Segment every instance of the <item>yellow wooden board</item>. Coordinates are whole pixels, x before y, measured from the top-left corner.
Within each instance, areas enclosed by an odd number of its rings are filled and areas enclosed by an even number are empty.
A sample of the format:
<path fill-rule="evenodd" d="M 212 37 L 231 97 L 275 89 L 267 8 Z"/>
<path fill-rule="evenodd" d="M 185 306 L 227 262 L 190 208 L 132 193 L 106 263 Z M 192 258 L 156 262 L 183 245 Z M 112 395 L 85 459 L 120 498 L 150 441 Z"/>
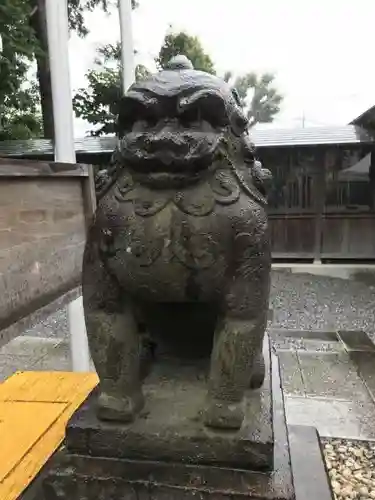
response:
<path fill-rule="evenodd" d="M 47 404 L 39 403 L 19 403 L 5 402 L 0 407 L 0 434 L 1 438 L 0 457 L 0 482 L 3 482 L 6 477 L 19 463 L 45 432 L 58 418 L 66 408 L 66 404 L 62 403 L 51 403 Z"/>
<path fill-rule="evenodd" d="M 35 477 L 64 439 L 66 425 L 70 417 L 98 382 L 97 374 L 91 373 L 51 372 L 18 372 L 0 385 L 0 500 L 16 500 Z"/>
<path fill-rule="evenodd" d="M 96 385 L 98 381 L 97 375 L 92 373 L 62 372 L 17 372 L 0 385 L 0 401 L 55 402 L 73 402 L 75 398 L 75 393 L 81 394 L 83 390 L 86 398 L 86 393 Z"/>

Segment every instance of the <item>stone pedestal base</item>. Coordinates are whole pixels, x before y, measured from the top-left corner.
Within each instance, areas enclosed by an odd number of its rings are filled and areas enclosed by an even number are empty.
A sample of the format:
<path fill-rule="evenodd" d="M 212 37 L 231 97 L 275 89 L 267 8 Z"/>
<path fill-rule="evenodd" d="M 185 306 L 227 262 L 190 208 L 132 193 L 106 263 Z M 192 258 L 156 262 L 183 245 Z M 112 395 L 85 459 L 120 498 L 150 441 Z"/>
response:
<path fill-rule="evenodd" d="M 263 500 L 292 500 L 296 499 L 278 363 L 276 356 L 270 354 L 268 339 L 265 346 L 267 376 L 263 389 L 250 394 L 246 421 L 240 433 L 211 432 L 203 428 L 196 411 L 204 394 L 205 381 L 196 375 L 187 367 L 180 367 L 175 378 L 164 378 L 166 366 L 157 368 L 152 378 L 146 384 L 145 391 L 149 405 L 146 413 L 134 424 L 127 426 L 100 422 L 96 419 L 94 408 L 96 393 L 92 394 L 68 423 L 65 446 L 54 455 L 48 465 L 35 498 L 39 500 L 209 500 L 238 500 L 248 498 Z M 302 492 L 309 492 L 307 497 L 300 496 L 297 500 L 316 500 L 314 485 L 307 487 L 304 476 Z M 300 449 L 301 434 L 294 432 L 294 447 Z M 330 500 L 323 493 L 319 489 L 319 500 Z M 302 468 L 305 474 L 309 467 L 306 462 Z M 316 449 L 320 451 L 315 432 Z M 309 451 L 305 450 L 304 456 L 308 459 Z M 324 481 L 327 477 L 322 467 Z M 322 484 L 322 477 L 317 481 Z"/>
<path fill-rule="evenodd" d="M 96 415 L 96 393 L 94 392 L 74 415 L 68 425 L 66 432 L 66 446 L 70 453 L 140 461 L 144 460 L 170 463 L 238 468 L 247 470 L 268 471 L 273 469 L 274 447 L 272 404 L 272 388 L 271 363 L 268 337 L 264 343 L 264 353 L 266 369 L 266 377 L 261 390 L 249 391 L 246 400 L 246 416 L 241 429 L 237 432 L 208 430 L 202 423 L 201 414 L 207 391 L 206 376 L 207 366 L 187 363 L 165 359 L 156 365 L 144 385 L 146 406 L 142 414 L 130 425 L 99 421 Z M 281 397 L 280 387 L 273 392 Z"/>

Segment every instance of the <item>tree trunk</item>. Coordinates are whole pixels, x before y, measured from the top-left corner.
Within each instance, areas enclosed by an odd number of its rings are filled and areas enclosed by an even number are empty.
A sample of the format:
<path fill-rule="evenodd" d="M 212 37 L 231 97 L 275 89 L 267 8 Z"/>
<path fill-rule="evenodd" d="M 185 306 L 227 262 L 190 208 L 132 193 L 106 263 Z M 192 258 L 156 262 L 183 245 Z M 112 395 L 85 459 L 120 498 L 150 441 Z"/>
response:
<path fill-rule="evenodd" d="M 37 67 L 37 76 L 39 83 L 43 121 L 44 137 L 45 138 L 54 140 L 54 129 L 53 106 L 50 67 L 48 53 L 48 42 L 46 17 L 45 0 L 36 0 L 37 10 L 31 19 L 31 24 L 40 43 L 41 53 L 36 55 Z"/>

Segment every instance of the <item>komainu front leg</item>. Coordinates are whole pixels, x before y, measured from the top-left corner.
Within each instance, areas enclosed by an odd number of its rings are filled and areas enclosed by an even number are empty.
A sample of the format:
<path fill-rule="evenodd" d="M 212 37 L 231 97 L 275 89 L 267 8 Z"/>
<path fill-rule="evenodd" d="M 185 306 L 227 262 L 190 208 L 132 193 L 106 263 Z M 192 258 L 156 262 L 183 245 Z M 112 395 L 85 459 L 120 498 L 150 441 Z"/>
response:
<path fill-rule="evenodd" d="M 98 399 L 98 418 L 105 420 L 114 420 L 126 422 L 132 421 L 143 407 L 144 403 L 140 379 L 140 342 L 137 323 L 134 317 L 134 313 L 131 301 L 120 288 L 116 280 L 107 270 L 100 257 L 97 241 L 89 234 L 84 256 L 82 281 L 83 285 L 83 300 L 86 324 L 91 355 L 98 373 L 100 381 L 100 391 Z"/>
<path fill-rule="evenodd" d="M 243 254 L 237 271 L 229 288 L 223 309 L 223 315 L 217 329 L 212 353 L 207 400 L 204 409 L 204 424 L 209 427 L 235 430 L 241 427 L 244 417 L 244 399 L 246 391 L 250 388 L 257 388 L 262 385 L 264 378 L 264 362 L 262 352 L 264 335 L 267 322 L 269 293 L 270 267 L 270 262 L 266 238 L 264 242 L 265 251 L 254 251 L 250 235 L 245 234 L 241 243 Z"/>
<path fill-rule="evenodd" d="M 225 429 L 240 429 L 244 418 L 244 397 L 247 389 L 260 387 L 264 379 L 264 370 L 253 370 L 258 364 L 261 368 L 262 360 L 261 347 L 264 335 L 264 322 L 261 315 L 252 319 L 246 319 L 228 315 L 225 319 L 223 328 L 217 333 L 211 358 L 211 364 L 207 399 L 204 411 L 204 422 L 206 426 Z"/>

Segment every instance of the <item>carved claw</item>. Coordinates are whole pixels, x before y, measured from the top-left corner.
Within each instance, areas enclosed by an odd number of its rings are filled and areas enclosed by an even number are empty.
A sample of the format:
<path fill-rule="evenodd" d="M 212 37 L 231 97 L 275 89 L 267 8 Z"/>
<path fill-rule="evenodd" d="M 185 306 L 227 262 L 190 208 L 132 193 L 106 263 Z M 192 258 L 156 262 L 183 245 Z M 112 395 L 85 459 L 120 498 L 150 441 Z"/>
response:
<path fill-rule="evenodd" d="M 98 408 L 97 410 L 98 418 L 102 420 L 117 421 L 125 423 L 129 423 L 133 422 L 138 414 L 144 408 L 144 398 L 142 393 L 139 393 L 131 397 L 129 396 L 123 397 L 125 396 L 112 395 L 105 392 L 101 392 L 98 398 L 98 403 L 97 401 Z"/>
<path fill-rule="evenodd" d="M 241 428 L 244 418 L 244 401 L 238 402 L 234 402 L 215 399 L 208 398 L 203 413 L 203 421 L 205 426 L 216 429 L 231 430 L 238 430 Z"/>

